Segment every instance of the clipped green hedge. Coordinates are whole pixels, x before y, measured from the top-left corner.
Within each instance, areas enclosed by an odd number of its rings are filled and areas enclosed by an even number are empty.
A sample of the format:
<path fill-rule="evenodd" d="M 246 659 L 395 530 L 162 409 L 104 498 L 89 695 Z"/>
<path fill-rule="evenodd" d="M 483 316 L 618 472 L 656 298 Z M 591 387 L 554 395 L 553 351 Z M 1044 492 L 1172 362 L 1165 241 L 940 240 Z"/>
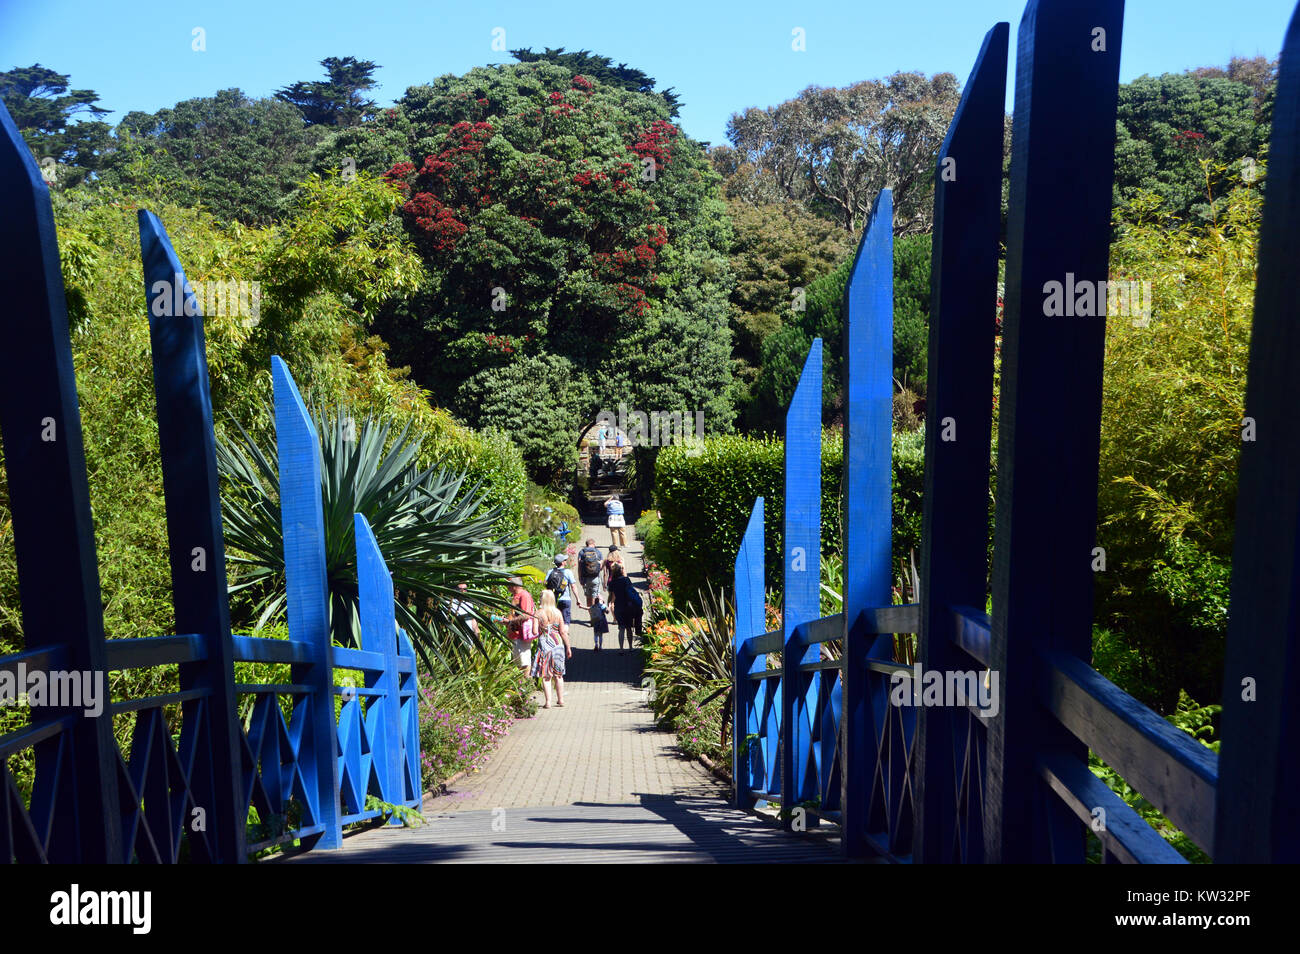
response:
<path fill-rule="evenodd" d="M 730 588 L 733 583 L 735 556 L 755 497 L 765 497 L 766 586 L 779 588 L 782 564 L 783 442 L 778 439 L 726 435 L 706 438 L 695 457 L 683 447 L 667 447 L 660 451 L 656 473 L 656 491 L 661 519 L 655 554 L 670 575 L 674 597 L 679 602 L 696 594 L 707 581 Z M 893 512 L 895 565 L 916 549 L 918 562 L 924 465 L 923 430 L 894 436 Z M 840 553 L 843 539 L 839 499 L 843 459 L 842 437 L 836 429 L 823 433 L 821 494 L 822 554 Z"/>

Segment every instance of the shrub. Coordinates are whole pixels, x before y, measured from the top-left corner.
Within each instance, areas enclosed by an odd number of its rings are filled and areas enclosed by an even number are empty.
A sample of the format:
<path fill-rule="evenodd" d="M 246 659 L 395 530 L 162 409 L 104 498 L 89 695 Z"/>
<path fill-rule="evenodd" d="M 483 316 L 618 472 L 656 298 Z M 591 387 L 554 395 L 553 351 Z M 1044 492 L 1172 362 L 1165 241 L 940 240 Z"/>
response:
<path fill-rule="evenodd" d="M 635 538 L 643 544 L 645 560 L 658 562 L 657 547 L 659 543 L 662 527 L 660 520 L 660 513 L 656 510 L 644 512 L 637 520 L 635 524 Z"/>
<path fill-rule="evenodd" d="M 546 488 L 529 482 L 526 487 L 523 503 L 523 531 L 529 537 L 545 536 L 557 544 L 570 544 L 578 542 L 582 528 L 582 521 L 579 513 L 572 505 L 562 500 Z M 554 533 L 564 521 L 570 528 L 561 541 Z M 548 554 L 558 552 L 559 546 L 552 546 Z"/>
<path fill-rule="evenodd" d="M 759 496 L 765 497 L 766 585 L 779 590 L 782 570 L 783 442 L 774 438 L 731 436 L 708 437 L 693 456 L 681 448 L 665 447 L 659 455 L 656 482 L 660 519 L 654 554 L 672 578 L 674 595 L 678 602 L 697 595 L 708 582 L 729 587 L 734 573 L 734 560 L 753 502 Z M 923 430 L 895 435 L 893 445 L 893 564 L 919 550 L 924 462 Z M 843 546 L 840 501 L 843 455 L 840 431 L 827 430 L 822 441 L 821 526 L 822 554 L 838 554 Z"/>
<path fill-rule="evenodd" d="M 1121 212 L 1126 220 L 1112 249 L 1112 280 L 1150 281 L 1153 300 L 1148 321 L 1115 315 L 1107 323 L 1099 473 L 1099 523 L 1097 545 L 1105 548 L 1108 569 L 1097 575 L 1097 622 L 1135 646 L 1144 661 L 1140 682 L 1128 682 L 1126 670 L 1112 676 L 1120 686 L 1161 712 L 1172 711 L 1182 689 L 1211 702 L 1219 699 L 1228 594 L 1253 296 L 1260 193 L 1257 183 L 1240 183 L 1224 198 L 1213 222 L 1196 228 L 1170 215 L 1158 199 L 1141 193 Z M 1205 166 L 1206 180 L 1225 173 L 1220 167 Z"/>

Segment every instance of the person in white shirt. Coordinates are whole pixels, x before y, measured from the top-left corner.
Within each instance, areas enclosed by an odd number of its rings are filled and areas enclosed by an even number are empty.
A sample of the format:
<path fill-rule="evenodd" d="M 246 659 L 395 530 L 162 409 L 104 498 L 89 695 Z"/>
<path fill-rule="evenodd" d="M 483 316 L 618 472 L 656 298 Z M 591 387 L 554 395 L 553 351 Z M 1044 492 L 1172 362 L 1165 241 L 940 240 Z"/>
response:
<path fill-rule="evenodd" d="M 449 608 L 451 613 L 464 619 L 472 632 L 477 636 L 479 629 L 478 621 L 471 617 L 471 604 L 463 599 L 457 599 L 452 601 Z M 467 584 L 463 582 L 456 585 L 458 591 L 464 594 L 467 590 Z"/>
<path fill-rule="evenodd" d="M 605 507 L 607 515 L 607 524 L 610 530 L 612 543 L 622 547 L 626 547 L 625 528 L 625 518 L 623 505 L 618 495 L 613 493 L 605 502 Z"/>

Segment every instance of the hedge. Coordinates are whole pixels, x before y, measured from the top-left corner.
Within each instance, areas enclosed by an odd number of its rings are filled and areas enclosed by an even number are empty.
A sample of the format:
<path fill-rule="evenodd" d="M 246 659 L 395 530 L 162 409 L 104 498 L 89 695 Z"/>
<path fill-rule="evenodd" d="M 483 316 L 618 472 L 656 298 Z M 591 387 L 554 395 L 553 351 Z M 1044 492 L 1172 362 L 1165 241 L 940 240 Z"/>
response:
<path fill-rule="evenodd" d="M 706 438 L 693 457 L 685 447 L 666 447 L 660 452 L 656 472 L 656 495 L 662 526 L 656 544 L 657 555 L 671 578 L 674 597 L 679 602 L 697 593 L 708 579 L 730 588 L 733 579 L 735 555 L 755 497 L 765 497 L 766 586 L 778 589 L 781 575 L 781 523 L 783 500 L 783 442 L 778 439 L 727 435 Z M 924 456 L 923 430 L 894 436 L 893 511 L 895 566 L 914 549 L 919 557 Z M 822 553 L 840 553 L 843 534 L 839 502 L 843 455 L 841 432 L 827 429 L 822 440 Z"/>

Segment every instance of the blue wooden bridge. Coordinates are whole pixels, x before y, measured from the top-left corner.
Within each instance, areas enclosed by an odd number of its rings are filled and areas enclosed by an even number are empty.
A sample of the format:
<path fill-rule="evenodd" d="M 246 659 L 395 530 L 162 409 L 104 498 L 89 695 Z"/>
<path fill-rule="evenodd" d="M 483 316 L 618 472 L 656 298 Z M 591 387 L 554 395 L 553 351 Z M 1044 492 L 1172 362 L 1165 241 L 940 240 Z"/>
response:
<path fill-rule="evenodd" d="M 765 503 L 754 501 L 735 567 L 734 797 L 739 808 L 775 806 L 790 830 L 836 826 L 844 855 L 916 862 L 1082 862 L 1091 831 L 1109 862 L 1181 862 L 1181 855 L 1087 768 L 1093 751 L 1217 861 L 1300 861 L 1300 816 L 1294 797 L 1300 748 L 1300 416 L 1300 111 L 1300 12 L 1291 22 L 1281 58 L 1262 226 L 1246 408 L 1255 436 L 1242 447 L 1219 756 L 1108 682 L 1089 665 L 1105 317 L 1050 317 L 1041 302 L 1048 282 L 1107 282 L 1122 1 L 1030 0 L 1020 27 L 1008 212 L 997 484 L 990 615 L 987 511 L 1009 25 L 998 24 L 986 35 L 937 163 L 923 540 L 918 604 L 891 605 L 892 210 L 889 190 L 879 195 L 850 276 L 845 324 L 844 612 L 819 614 L 822 342 L 814 342 L 786 418 L 784 511 L 778 515 L 783 579 L 782 629 L 764 632 Z M 255 848 L 295 838 L 315 851 L 340 847 L 343 826 L 379 815 L 366 796 L 406 807 L 420 804 L 414 652 L 394 621 L 392 582 L 364 517 L 355 516 L 363 643 L 359 651 L 330 645 L 317 438 L 287 366 L 273 365 L 290 639 L 256 639 L 231 633 L 202 315 L 150 319 L 177 634 L 137 640 L 106 640 L 64 293 L 48 192 L 24 142 L 1 106 L 0 173 L 8 210 L 0 226 L 0 286 L 7 292 L 6 345 L 0 352 L 0 414 L 22 598 L 25 651 L 0 659 L 0 672 L 93 673 L 178 664 L 178 692 L 114 702 L 95 717 L 74 706 L 32 707 L 29 726 L 0 737 L 0 860 L 27 862 L 242 862 Z M 158 219 L 139 215 L 146 303 L 156 287 L 185 288 L 184 272 Z M 236 661 L 289 663 L 290 683 L 237 683 Z M 917 666 L 895 660 L 894 634 L 918 634 Z M 8 765 L 14 755 L 34 760 L 34 786 L 21 791 Z M 113 716 L 135 720 L 127 753 L 114 740 Z M 334 668 L 362 670 L 364 686 L 335 687 Z M 249 844 L 250 808 L 268 834 Z"/>

